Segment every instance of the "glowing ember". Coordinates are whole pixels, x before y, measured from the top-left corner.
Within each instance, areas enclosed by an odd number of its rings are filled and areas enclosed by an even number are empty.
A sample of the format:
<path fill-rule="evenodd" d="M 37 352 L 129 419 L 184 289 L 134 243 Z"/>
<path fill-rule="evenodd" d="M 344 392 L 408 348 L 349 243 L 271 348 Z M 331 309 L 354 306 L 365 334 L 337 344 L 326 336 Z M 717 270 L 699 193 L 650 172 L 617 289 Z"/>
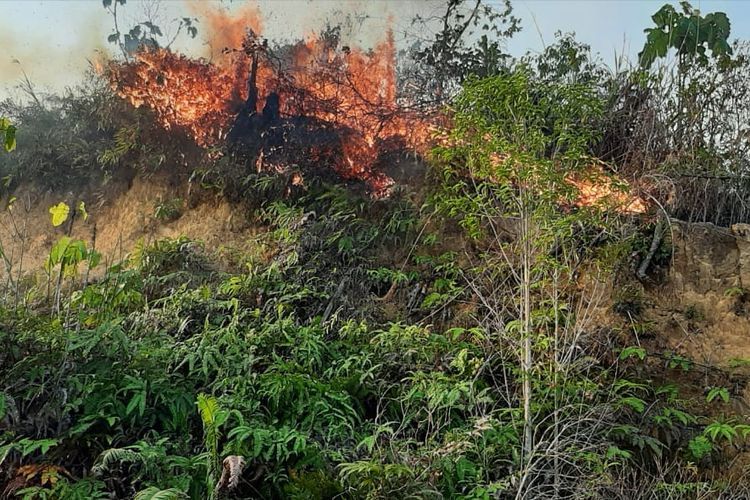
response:
<path fill-rule="evenodd" d="M 164 49 L 144 50 L 136 55 L 133 62 L 109 64 L 109 77 L 115 90 L 135 106 L 147 105 L 166 129 L 181 127 L 202 147 L 218 145 L 226 136 L 248 96 L 248 79 L 253 57 L 257 57 L 256 87 L 258 96 L 256 113 L 262 109 L 265 97 L 274 91 L 279 97 L 279 114 L 284 117 L 302 116 L 314 118 L 332 125 L 340 131 L 343 160 L 333 167 L 344 179 L 364 179 L 376 194 L 382 194 L 394 182 L 385 175 L 372 170 L 385 142 L 396 137 L 402 145 L 419 150 L 427 144 L 429 128 L 424 118 L 403 111 L 396 101 L 396 54 L 393 36 L 390 32 L 371 51 L 339 46 L 338 41 L 323 36 L 312 37 L 287 49 L 283 62 L 267 57 L 257 38 L 262 28 L 257 10 L 247 8 L 239 17 L 231 18 L 217 10 L 206 14 L 213 32 L 212 43 L 229 48 L 217 63 L 191 59 Z"/>

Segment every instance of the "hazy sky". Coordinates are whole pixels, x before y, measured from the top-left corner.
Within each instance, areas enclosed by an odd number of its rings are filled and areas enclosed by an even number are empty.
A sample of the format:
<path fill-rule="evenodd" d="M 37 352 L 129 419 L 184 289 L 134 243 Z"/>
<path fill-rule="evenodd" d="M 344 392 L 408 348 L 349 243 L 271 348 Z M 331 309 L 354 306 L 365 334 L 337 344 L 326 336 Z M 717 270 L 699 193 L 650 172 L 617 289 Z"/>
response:
<path fill-rule="evenodd" d="M 88 64 L 87 60 L 113 49 L 105 40 L 112 31 L 112 19 L 102 6 L 101 0 L 0 0 L 0 95 L 7 95 L 25 72 L 36 85 L 54 89 L 59 89 L 78 80 Z M 643 29 L 651 24 L 650 16 L 663 4 L 665 0 L 513 0 L 515 14 L 522 18 L 523 30 L 509 44 L 510 52 L 518 56 L 529 50 L 538 51 L 554 40 L 554 33 L 559 30 L 576 32 L 579 40 L 588 43 L 608 62 L 613 61 L 615 51 L 634 55 L 639 51 L 644 39 Z M 338 20 L 344 12 L 353 13 L 358 12 L 368 16 L 356 36 L 366 43 L 379 35 L 390 20 L 393 24 L 397 39 L 403 39 L 405 32 L 411 29 L 410 21 L 415 14 L 429 15 L 440 12 L 442 2 L 434 0 L 261 0 L 257 2 L 198 0 L 161 0 L 161 27 L 169 26 L 171 19 L 182 16 L 200 17 L 199 11 L 213 4 L 238 10 L 248 3 L 258 4 L 263 12 L 267 34 L 271 36 L 299 37 L 326 20 Z M 750 0 L 697 0 L 692 3 L 704 12 L 725 11 L 732 22 L 732 37 L 750 39 Z M 121 12 L 121 24 L 130 26 L 152 0 L 129 0 Z M 208 50 L 200 23 L 198 39 L 176 44 L 176 48 L 195 54 L 207 55 Z"/>

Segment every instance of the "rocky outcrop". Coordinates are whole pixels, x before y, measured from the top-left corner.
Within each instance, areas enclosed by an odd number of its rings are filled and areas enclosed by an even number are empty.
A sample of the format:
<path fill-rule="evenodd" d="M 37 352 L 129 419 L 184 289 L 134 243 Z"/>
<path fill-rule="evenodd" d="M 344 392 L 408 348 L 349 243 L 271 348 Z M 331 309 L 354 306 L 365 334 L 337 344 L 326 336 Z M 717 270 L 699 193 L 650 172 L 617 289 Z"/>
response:
<path fill-rule="evenodd" d="M 750 224 L 746 224 L 736 224 L 731 227 L 732 232 L 735 237 L 735 241 L 737 245 L 739 253 L 739 268 L 740 284 L 743 288 L 750 289 Z"/>
<path fill-rule="evenodd" d="M 673 220 L 670 224 L 670 228 L 673 252 L 673 260 L 670 270 L 670 281 L 676 292 L 692 291 L 698 293 L 721 292 L 734 287 L 750 286 L 750 239 L 744 239 L 732 229 L 719 227 L 709 223 L 694 223 L 690 224 Z M 745 238 L 750 237 L 750 226 L 742 224 L 738 230 L 747 232 Z M 743 262 L 745 266 L 745 274 L 742 273 Z"/>
<path fill-rule="evenodd" d="M 726 366 L 750 359 L 750 304 L 746 304 L 750 298 L 750 224 L 737 224 L 729 228 L 719 227 L 709 223 L 688 223 L 672 220 L 669 225 L 673 254 L 667 282 L 650 290 L 648 320 L 655 324 L 655 329 L 671 349 L 708 364 Z"/>

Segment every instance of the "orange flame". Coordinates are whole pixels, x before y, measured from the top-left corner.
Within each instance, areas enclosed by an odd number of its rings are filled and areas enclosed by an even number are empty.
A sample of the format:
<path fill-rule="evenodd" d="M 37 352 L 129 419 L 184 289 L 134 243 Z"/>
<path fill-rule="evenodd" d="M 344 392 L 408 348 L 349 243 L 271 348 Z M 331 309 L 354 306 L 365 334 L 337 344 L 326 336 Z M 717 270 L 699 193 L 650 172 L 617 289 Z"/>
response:
<path fill-rule="evenodd" d="M 427 144 L 429 129 L 427 119 L 404 111 L 397 101 L 396 80 L 396 52 L 393 34 L 389 30 L 382 41 L 368 52 L 358 48 L 341 47 L 322 37 L 312 37 L 289 48 L 286 59 L 280 63 L 260 56 L 257 75 L 258 103 L 262 107 L 264 96 L 273 91 L 279 94 L 281 116 L 307 116 L 327 122 L 341 131 L 343 159 L 334 169 L 344 178 L 366 180 L 375 193 L 383 193 L 393 181 L 373 168 L 385 142 L 397 137 L 404 146 L 420 150 Z M 217 62 L 193 59 L 162 49 L 140 51 L 130 63 L 110 63 L 108 70 L 111 83 L 119 95 L 127 99 L 135 106 L 149 106 L 165 129 L 182 128 L 202 147 L 218 145 L 226 136 L 249 93 L 247 85 L 252 56 L 241 49 L 250 29 L 256 37 L 262 30 L 259 10 L 247 7 L 235 18 L 221 11 L 206 11 L 212 45 L 228 49 Z"/>
<path fill-rule="evenodd" d="M 648 212 L 648 203 L 638 195 L 631 193 L 631 186 L 624 180 L 605 172 L 605 165 L 597 160 L 587 166 L 585 172 L 571 173 L 565 176 L 565 182 L 576 189 L 576 196 L 573 205 L 580 207 L 598 207 L 604 209 L 612 209 L 622 214 L 642 214 Z M 489 155 L 490 164 L 494 167 L 503 167 L 510 159 L 510 154 L 499 152 L 494 152 Z M 502 182 L 490 174 L 489 179 L 493 182 Z M 560 200 L 564 206 L 569 206 L 569 203 Z M 450 144 L 447 140 L 443 139 L 444 144 Z"/>
<path fill-rule="evenodd" d="M 639 196 L 629 193 L 629 186 L 625 181 L 607 176 L 599 165 L 591 165 L 587 171 L 586 177 L 569 175 L 566 180 L 578 190 L 576 204 L 580 206 L 598 206 L 614 208 L 617 212 L 625 214 L 642 214 L 647 212 L 649 205 Z"/>

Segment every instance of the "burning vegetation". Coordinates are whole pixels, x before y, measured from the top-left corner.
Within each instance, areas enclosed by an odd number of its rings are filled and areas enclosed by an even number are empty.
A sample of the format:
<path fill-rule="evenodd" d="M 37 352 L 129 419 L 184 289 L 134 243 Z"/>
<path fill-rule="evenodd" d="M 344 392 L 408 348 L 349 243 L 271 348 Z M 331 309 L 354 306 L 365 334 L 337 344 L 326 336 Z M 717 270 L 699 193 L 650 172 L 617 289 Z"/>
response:
<path fill-rule="evenodd" d="M 318 162 L 327 161 L 343 179 L 358 179 L 366 182 L 374 194 L 383 194 L 393 181 L 375 167 L 381 155 L 394 149 L 423 151 L 430 137 L 431 120 L 400 103 L 396 86 L 396 50 L 392 31 L 384 33 L 383 39 L 369 50 L 342 45 L 338 29 L 330 29 L 291 45 L 272 47 L 262 36 L 262 25 L 257 11 L 245 11 L 240 21 L 215 12 L 208 17 L 218 42 L 226 44 L 218 61 L 190 58 L 163 48 L 143 48 L 130 61 L 109 63 L 108 76 L 115 91 L 137 107 L 145 105 L 154 111 L 160 123 L 167 129 L 181 128 L 201 146 L 209 148 L 227 143 L 250 157 L 259 170 L 288 169 L 290 165 L 302 163 L 305 157 Z"/>
<path fill-rule="evenodd" d="M 392 31 L 387 30 L 380 41 L 368 50 L 342 44 L 339 28 L 330 28 L 292 44 L 272 46 L 264 37 L 260 13 L 256 8 L 247 8 L 234 17 L 223 11 L 205 11 L 212 45 L 222 47 L 221 56 L 214 60 L 198 59 L 146 44 L 127 61 L 111 61 L 105 70 L 112 88 L 135 107 L 145 106 L 153 110 L 159 123 L 167 130 L 181 129 L 201 147 L 215 151 L 223 149 L 239 155 L 255 170 L 293 174 L 297 183 L 303 182 L 302 170 L 332 168 L 341 179 L 364 181 L 374 197 L 385 195 L 394 181 L 378 168 L 382 158 L 394 151 L 424 153 L 436 137 L 439 121 L 438 114 L 414 105 L 397 90 L 396 49 Z M 624 213 L 643 213 L 647 206 L 641 199 L 627 197 L 618 184 L 595 171 L 588 179 L 569 178 L 568 182 L 580 191 L 577 204 L 590 205 L 608 202 Z"/>

